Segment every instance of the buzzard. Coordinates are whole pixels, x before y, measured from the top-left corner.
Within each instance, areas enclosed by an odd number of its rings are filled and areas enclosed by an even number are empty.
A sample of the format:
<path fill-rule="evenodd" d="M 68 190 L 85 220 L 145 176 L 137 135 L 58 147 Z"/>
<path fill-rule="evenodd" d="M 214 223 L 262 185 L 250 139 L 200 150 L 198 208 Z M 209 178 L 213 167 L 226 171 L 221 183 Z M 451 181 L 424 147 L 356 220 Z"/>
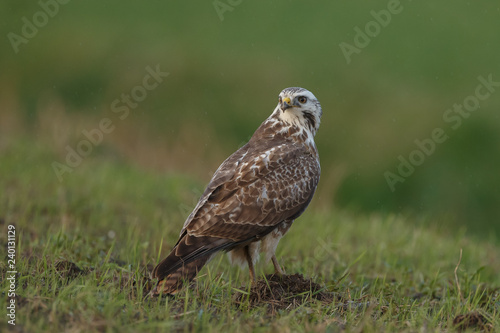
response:
<path fill-rule="evenodd" d="M 215 173 L 195 208 L 184 224 L 177 242 L 168 256 L 158 264 L 151 275 L 159 280 L 151 295 L 166 294 L 174 294 L 181 288 L 183 283 L 194 279 L 199 270 L 220 250 L 228 252 L 230 262 L 242 265 L 248 264 L 251 282 L 255 281 L 254 267 L 261 252 L 265 253 L 267 261 L 272 260 L 276 274 L 284 274 L 275 255 L 275 251 L 280 238 L 288 231 L 294 220 L 302 214 L 312 199 L 320 177 L 320 163 L 314 137 L 319 127 L 322 111 L 319 101 L 311 92 L 303 88 L 291 87 L 283 90 L 279 95 L 279 102 L 274 111 L 257 129 L 247 144 L 243 146 L 222 163 Z"/>

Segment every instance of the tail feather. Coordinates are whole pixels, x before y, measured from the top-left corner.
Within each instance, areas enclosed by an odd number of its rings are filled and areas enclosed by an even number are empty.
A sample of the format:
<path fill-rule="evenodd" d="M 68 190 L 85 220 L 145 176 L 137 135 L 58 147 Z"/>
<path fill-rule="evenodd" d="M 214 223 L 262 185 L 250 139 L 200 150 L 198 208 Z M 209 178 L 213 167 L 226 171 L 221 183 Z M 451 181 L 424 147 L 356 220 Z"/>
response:
<path fill-rule="evenodd" d="M 184 283 L 188 283 L 192 281 L 201 269 L 207 262 L 209 258 L 206 255 L 181 266 L 180 268 L 163 278 L 159 280 L 155 288 L 151 292 L 153 296 L 157 296 L 161 293 L 166 294 L 174 294 L 179 291 L 182 287 Z"/>
<path fill-rule="evenodd" d="M 188 282 L 192 281 L 200 270 L 205 265 L 215 252 L 225 248 L 230 241 L 224 239 L 209 237 L 197 237 L 185 234 L 179 241 L 168 256 L 157 265 L 152 273 L 152 278 L 158 278 L 158 284 L 152 291 L 152 295 L 157 295 L 161 293 L 173 294 L 181 288 L 184 282 Z"/>
<path fill-rule="evenodd" d="M 152 277 L 158 279 L 158 283 L 151 293 L 154 297 L 161 293 L 174 294 L 182 287 L 183 283 L 192 281 L 205 264 L 212 258 L 215 253 L 222 250 L 229 251 L 237 246 L 242 246 L 255 240 L 258 236 L 253 236 L 247 239 L 238 241 L 216 237 L 202 236 L 198 237 L 189 235 L 186 232 L 179 240 L 168 256 L 155 267 L 152 273 Z M 262 236 L 270 232 L 274 228 L 269 228 Z"/>

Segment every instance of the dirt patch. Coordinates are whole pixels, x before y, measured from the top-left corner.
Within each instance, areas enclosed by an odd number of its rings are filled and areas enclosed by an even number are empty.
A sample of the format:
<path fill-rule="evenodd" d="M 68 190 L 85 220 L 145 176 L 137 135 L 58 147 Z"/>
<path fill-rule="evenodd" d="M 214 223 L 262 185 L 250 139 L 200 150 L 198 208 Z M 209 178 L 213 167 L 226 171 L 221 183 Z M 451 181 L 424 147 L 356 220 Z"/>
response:
<path fill-rule="evenodd" d="M 481 331 L 488 332 L 493 331 L 493 325 L 488 321 L 486 317 L 481 314 L 477 312 L 473 312 L 465 314 L 456 316 L 453 321 L 453 324 L 459 332 L 465 331 L 468 329 L 477 329 Z"/>
<path fill-rule="evenodd" d="M 58 273 L 62 278 L 67 279 L 73 279 L 81 275 L 83 275 L 87 273 L 86 271 L 79 268 L 75 263 L 68 261 L 63 260 L 55 263 L 55 268 Z"/>
<path fill-rule="evenodd" d="M 245 292 L 239 292 L 234 296 L 233 301 L 240 306 L 248 303 L 252 307 L 261 306 L 265 303 L 268 307 L 268 313 L 273 314 L 279 310 L 289 310 L 297 307 L 303 305 L 304 301 L 316 300 L 325 303 L 330 303 L 334 301 L 341 301 L 342 299 L 339 295 L 326 291 L 325 288 L 309 279 L 304 278 L 301 274 L 287 275 L 279 276 L 272 274 L 265 276 L 265 279 L 258 280 L 250 289 L 249 294 Z"/>

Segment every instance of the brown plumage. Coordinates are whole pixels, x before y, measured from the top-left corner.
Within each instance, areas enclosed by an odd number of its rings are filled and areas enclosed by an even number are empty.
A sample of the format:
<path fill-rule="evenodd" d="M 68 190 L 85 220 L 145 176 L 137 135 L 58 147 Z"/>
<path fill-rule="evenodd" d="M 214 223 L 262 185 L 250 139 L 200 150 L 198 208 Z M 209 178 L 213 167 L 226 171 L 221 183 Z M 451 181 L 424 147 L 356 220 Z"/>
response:
<path fill-rule="evenodd" d="M 283 273 L 275 256 L 276 247 L 280 238 L 287 232 L 294 220 L 302 214 L 311 201 L 320 177 L 320 167 L 318 154 L 314 141 L 314 136 L 318 130 L 322 113 L 320 104 L 312 93 L 302 88 L 287 88 L 280 93 L 278 105 L 272 114 L 256 131 L 248 143 L 233 154 L 218 168 L 194 210 L 187 219 L 181 231 L 179 239 L 169 255 L 157 265 L 152 274 L 159 282 L 151 294 L 168 293 L 173 294 L 180 289 L 184 281 L 192 281 L 199 271 L 217 252 L 222 250 L 228 252 L 232 263 L 248 264 L 252 282 L 255 278 L 254 265 L 259 257 L 259 252 L 265 252 L 268 260 L 272 259 L 277 274 Z"/>

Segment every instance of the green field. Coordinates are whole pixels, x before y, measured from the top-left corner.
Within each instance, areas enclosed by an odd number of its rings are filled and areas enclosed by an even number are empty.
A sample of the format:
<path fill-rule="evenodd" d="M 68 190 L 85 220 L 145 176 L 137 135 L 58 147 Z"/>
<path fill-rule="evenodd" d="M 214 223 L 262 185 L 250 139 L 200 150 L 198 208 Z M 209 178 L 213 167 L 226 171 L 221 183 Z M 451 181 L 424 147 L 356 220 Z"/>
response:
<path fill-rule="evenodd" d="M 270 302 L 252 303 L 244 294 L 239 303 L 235 301 L 239 292 L 248 293 L 249 271 L 230 266 L 222 254 L 202 270 L 194 287 L 171 299 L 150 299 L 145 296 L 152 286 L 149 271 L 175 242 L 185 214 L 183 204 L 192 202 L 203 185 L 181 176 L 151 174 L 115 161 L 98 158 L 91 160 L 64 184 L 46 182 L 53 174 L 39 166 L 51 162 L 54 156 L 43 147 L 25 142 L 3 151 L 2 177 L 2 230 L 7 230 L 7 224 L 15 225 L 17 233 L 17 294 L 16 327 L 18 332 L 52 331 L 57 332 L 152 332 L 164 329 L 179 331 L 323 331 L 327 329 L 334 331 L 417 331 L 422 327 L 436 332 L 452 328 L 454 317 L 473 313 L 482 315 L 484 327 L 500 327 L 500 298 L 498 278 L 500 274 L 500 247 L 469 236 L 465 230 L 456 230 L 437 224 L 432 220 L 409 220 L 397 215 L 352 215 L 333 210 L 323 211 L 314 205 L 295 223 L 278 248 L 277 254 L 288 275 L 298 273 L 322 286 L 321 292 L 333 295 L 326 303 L 315 299 L 315 294 L 308 292 L 296 295 L 289 308 L 270 311 Z M 261 279 L 263 274 L 272 272 L 272 265 L 260 263 L 257 271 Z M 7 275 L 6 263 L 2 263 L 2 281 Z M 6 305 L 7 295 L 3 293 L 0 301 Z M 5 325 L 8 318 L 2 315 L 1 322 Z M 461 249 L 463 254 L 457 270 Z M 27 164 L 24 156 L 31 156 Z"/>
<path fill-rule="evenodd" d="M 0 302 L 9 305 L 8 227 L 16 229 L 16 326 L 6 326 L 15 332 L 267 331 L 453 331 L 463 317 L 471 329 L 500 330 L 500 61 L 500 10 L 497 3 L 485 0 L 472 2 L 373 1 L 362 3 L 275 1 L 164 2 L 43 0 L 31 3 L 9 0 L 0 2 L 0 253 L 6 253 L 0 264 L 2 283 Z M 313 91 L 325 111 L 316 140 L 322 164 L 321 182 L 311 205 L 281 242 L 277 253 L 288 274 L 300 274 L 320 287 L 256 302 L 247 271 L 229 265 L 222 254 L 204 268 L 194 286 L 173 299 L 153 300 L 144 297 L 153 284 L 148 273 L 176 242 L 178 233 L 217 166 L 246 141 L 276 105 L 281 89 L 298 85 Z M 258 272 L 264 287 L 274 282 L 263 277 L 272 271 L 271 264 L 259 263 Z M 387 180 L 387 171 L 402 178 L 391 185 Z M 1 331 L 9 319 L 1 310 Z M 79 149 L 87 149 L 84 157 L 73 155 Z M 416 162 L 397 170 L 403 160 Z M 357 49 L 345 56 L 346 44 Z"/>

